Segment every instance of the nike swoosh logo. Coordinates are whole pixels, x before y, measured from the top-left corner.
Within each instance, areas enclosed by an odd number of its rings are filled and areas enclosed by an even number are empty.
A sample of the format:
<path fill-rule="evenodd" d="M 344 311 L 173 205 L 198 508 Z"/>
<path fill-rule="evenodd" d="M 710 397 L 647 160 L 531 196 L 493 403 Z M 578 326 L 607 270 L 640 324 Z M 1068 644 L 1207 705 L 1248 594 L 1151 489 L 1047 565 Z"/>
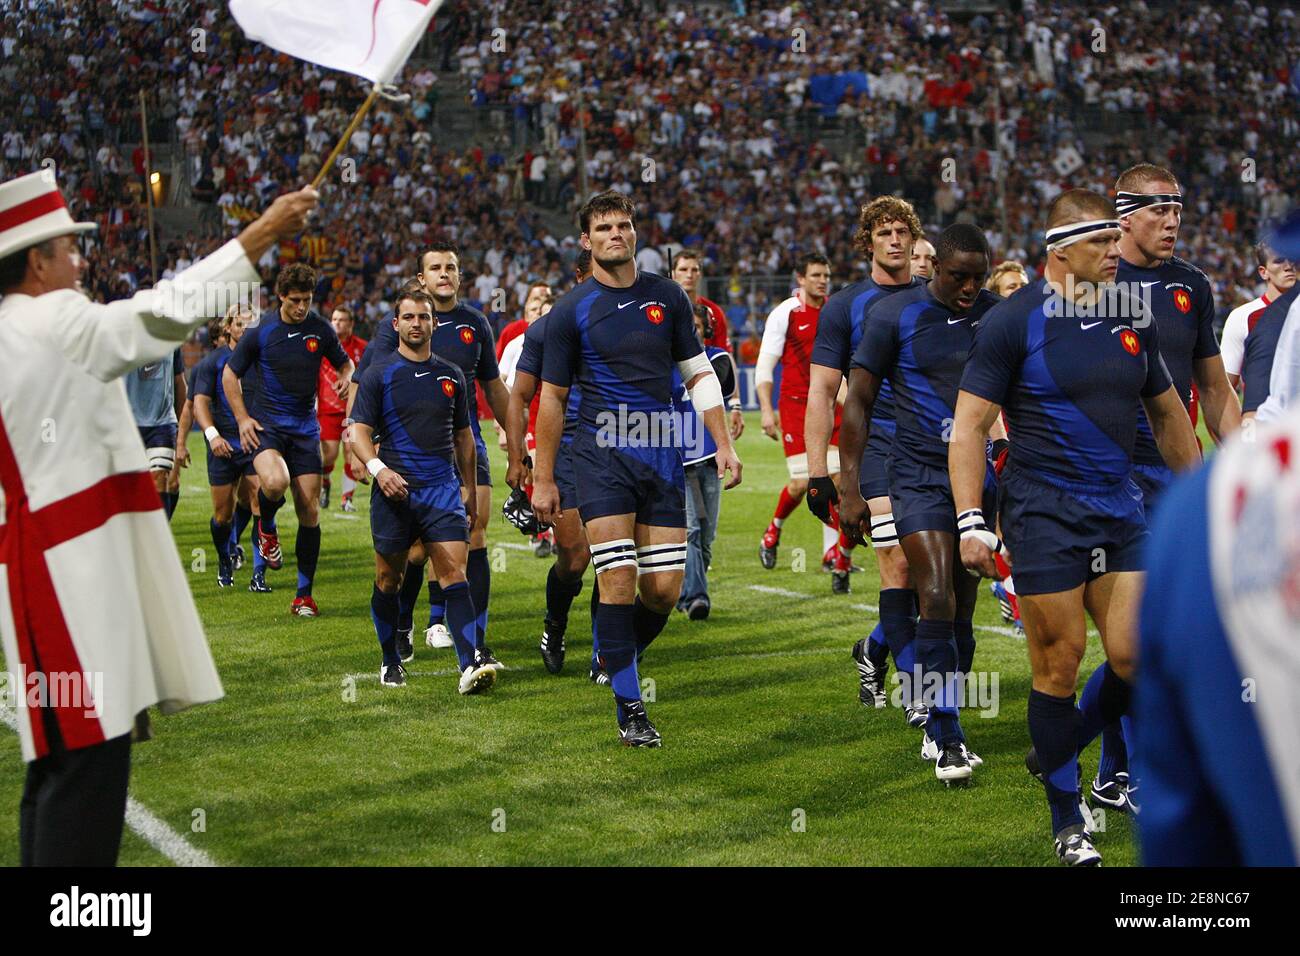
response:
<path fill-rule="evenodd" d="M 1100 321 L 1087 324 L 1081 323 L 1081 329 L 1086 330 L 1101 324 L 1103 323 Z"/>
<path fill-rule="evenodd" d="M 634 304 L 634 302 L 628 302 L 617 305 L 617 309 L 621 310 L 626 307 Z"/>
<path fill-rule="evenodd" d="M 1143 282 L 1139 284 L 1144 288 L 1159 284 L 1161 280 L 1158 280 L 1150 282 Z"/>
<path fill-rule="evenodd" d="M 952 325 L 961 323 L 966 321 L 966 317 L 955 319 L 951 319 L 947 320 L 947 324 Z"/>
<path fill-rule="evenodd" d="M 414 377 L 418 378 L 426 376 L 432 374 L 431 372 L 426 372 L 424 373 L 415 373 Z"/>
<path fill-rule="evenodd" d="M 802 331 L 808 328 L 810 324 L 804 324 L 806 325 L 801 325 L 797 327 L 797 331 Z"/>
<path fill-rule="evenodd" d="M 302 334 L 303 333 L 289 333 L 286 337 L 291 338 L 296 337 Z"/>

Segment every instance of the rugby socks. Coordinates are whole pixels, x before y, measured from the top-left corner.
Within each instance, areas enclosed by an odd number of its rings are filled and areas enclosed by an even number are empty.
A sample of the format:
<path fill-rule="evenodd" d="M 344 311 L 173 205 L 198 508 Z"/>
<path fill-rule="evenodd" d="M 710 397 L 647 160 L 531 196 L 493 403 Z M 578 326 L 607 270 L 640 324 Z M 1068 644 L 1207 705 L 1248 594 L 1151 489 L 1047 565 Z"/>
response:
<path fill-rule="evenodd" d="M 485 639 L 488 620 L 488 606 L 490 593 L 491 573 L 486 547 L 468 551 L 466 575 L 476 615 L 477 643 L 481 645 Z"/>
<path fill-rule="evenodd" d="M 597 625 L 600 635 L 601 655 L 610 678 L 616 702 L 619 726 L 626 724 L 628 705 L 639 702 L 641 695 L 636 663 L 636 646 L 634 628 L 635 606 L 631 604 L 609 604 L 602 602 L 598 605 Z"/>
<path fill-rule="evenodd" d="M 454 643 L 461 671 L 473 663 L 475 650 L 482 647 L 482 641 L 476 638 L 476 613 L 468 582 L 461 581 L 443 588 L 442 593 L 446 609 L 446 622 Z"/>
<path fill-rule="evenodd" d="M 372 618 L 382 653 L 384 665 L 400 664 L 400 657 L 396 649 L 396 628 L 398 608 L 398 596 L 396 592 L 387 595 L 379 589 L 378 585 L 374 585 L 372 591 L 371 608 Z"/>
<path fill-rule="evenodd" d="M 298 582 L 297 597 L 311 596 L 314 576 L 316 571 L 320 551 L 321 533 L 319 526 L 311 527 L 300 525 L 297 533 L 295 550 L 298 573 Z"/>
<path fill-rule="evenodd" d="M 445 599 L 443 590 L 436 579 L 428 581 L 428 592 L 430 604 L 429 627 L 444 622 L 445 614 Z"/>
<path fill-rule="evenodd" d="M 866 655 L 869 661 L 878 669 L 886 667 L 889 653 L 889 647 L 885 639 L 882 625 L 878 622 L 868 637 Z"/>
<path fill-rule="evenodd" d="M 832 527 L 831 523 L 822 524 L 823 543 L 822 548 L 824 554 L 836 548 L 835 552 L 838 556 L 838 544 L 840 537 L 837 520 Z"/>
<path fill-rule="evenodd" d="M 957 670 L 957 650 L 952 622 L 921 619 L 916 625 L 916 658 L 921 673 L 925 704 L 930 708 L 926 732 L 941 747 L 964 739 L 957 716 L 957 697 L 955 685 Z"/>
<path fill-rule="evenodd" d="M 1075 696 L 1057 697 L 1032 689 L 1028 703 L 1028 721 L 1030 737 L 1042 772 L 1052 819 L 1052 831 L 1054 835 L 1066 827 L 1084 822 L 1079 808 L 1077 743 L 1081 715 L 1075 704 Z"/>
<path fill-rule="evenodd" d="M 163 491 L 161 494 L 164 510 L 168 520 L 170 521 L 178 504 L 179 494 L 178 492 Z"/>
<path fill-rule="evenodd" d="M 976 646 L 972 621 L 955 621 L 953 626 L 957 652 L 957 663 L 958 671 L 963 675 L 971 672 Z"/>
<path fill-rule="evenodd" d="M 771 524 L 779 530 L 785 521 L 797 508 L 799 500 L 791 496 L 787 488 L 783 487 L 780 493 L 777 506 Z"/>
<path fill-rule="evenodd" d="M 592 646 L 591 669 L 596 671 L 601 666 L 599 658 L 599 643 L 597 635 L 597 622 L 600 605 L 599 578 L 595 576 L 593 582 L 593 586 L 591 594 L 590 610 L 592 629 Z"/>
<path fill-rule="evenodd" d="M 647 647 L 660 635 L 669 618 L 669 614 L 658 612 L 645 605 L 638 595 L 635 599 L 632 625 L 636 647 L 636 658 L 639 663 Z"/>
<path fill-rule="evenodd" d="M 903 681 L 904 699 L 905 705 L 919 700 L 921 688 L 917 684 L 914 673 L 916 624 L 915 593 L 912 589 L 882 589 L 879 594 L 879 627 L 894 659 L 896 668 Z"/>
<path fill-rule="evenodd" d="M 1079 699 L 1080 719 L 1077 746 L 1077 751 L 1082 752 L 1102 731 L 1107 724 L 1117 723 L 1121 717 L 1128 713 L 1131 694 L 1131 686 L 1116 674 L 1107 661 L 1095 670 L 1089 678 Z"/>
<path fill-rule="evenodd" d="M 410 631 L 413 627 L 413 615 L 416 604 L 425 579 L 425 565 L 413 563 L 408 561 L 398 593 L 399 597 L 399 608 L 397 622 L 398 630 Z"/>
<path fill-rule="evenodd" d="M 284 504 L 285 498 L 274 501 L 268 498 L 263 490 L 259 488 L 258 497 L 261 516 L 260 520 L 262 528 L 268 533 L 276 533 L 275 516 L 280 507 Z"/>
<path fill-rule="evenodd" d="M 567 580 L 561 577 L 557 570 L 557 565 L 553 563 L 548 573 L 546 584 L 546 617 L 549 629 L 553 629 L 552 637 L 563 634 L 567 628 L 568 618 L 573 602 L 582 589 L 582 578 Z"/>
<path fill-rule="evenodd" d="M 231 546 L 232 552 L 239 544 L 245 530 L 253 517 L 252 511 L 248 508 L 241 505 L 237 505 L 234 512 L 234 518 L 232 530 Z"/>
<path fill-rule="evenodd" d="M 230 560 L 232 539 L 231 535 L 232 527 L 231 523 L 219 524 L 213 517 L 210 522 L 211 535 L 219 557 L 224 560 Z"/>
<path fill-rule="evenodd" d="M 1128 751 L 1126 738 L 1128 718 L 1126 717 L 1119 721 L 1108 723 L 1103 729 L 1101 737 L 1101 750 L 1097 778 L 1103 785 L 1115 780 L 1117 773 L 1128 770 Z"/>

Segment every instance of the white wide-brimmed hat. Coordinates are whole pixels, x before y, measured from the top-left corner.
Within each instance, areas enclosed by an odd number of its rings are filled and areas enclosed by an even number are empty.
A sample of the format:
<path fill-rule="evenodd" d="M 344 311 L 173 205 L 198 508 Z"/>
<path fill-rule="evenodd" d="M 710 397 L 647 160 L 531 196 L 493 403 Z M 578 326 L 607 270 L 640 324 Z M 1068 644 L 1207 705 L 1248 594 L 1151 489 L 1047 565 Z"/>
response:
<path fill-rule="evenodd" d="M 55 237 L 97 230 L 96 222 L 74 222 L 59 190 L 54 172 L 49 169 L 44 169 L 0 184 L 0 259 Z"/>

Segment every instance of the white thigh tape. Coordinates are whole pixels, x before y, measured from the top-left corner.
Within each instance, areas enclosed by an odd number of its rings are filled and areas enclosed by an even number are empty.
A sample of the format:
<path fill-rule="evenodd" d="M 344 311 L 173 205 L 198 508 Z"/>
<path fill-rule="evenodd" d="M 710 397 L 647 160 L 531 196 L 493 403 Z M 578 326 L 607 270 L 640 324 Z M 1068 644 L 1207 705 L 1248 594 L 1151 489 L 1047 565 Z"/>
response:
<path fill-rule="evenodd" d="M 160 446 L 147 448 L 146 452 L 151 470 L 170 472 L 175 465 L 175 447 Z"/>
<path fill-rule="evenodd" d="M 870 518 L 872 544 L 876 549 L 897 546 L 899 542 L 898 536 L 892 512 L 873 516 Z"/>
<path fill-rule="evenodd" d="M 684 542 L 643 546 L 637 549 L 637 562 L 639 574 L 645 574 L 670 571 L 683 571 L 686 565 L 687 551 L 687 544 Z"/>
<path fill-rule="evenodd" d="M 612 541 L 590 545 L 591 556 L 596 575 L 618 567 L 633 566 L 637 565 L 637 555 L 634 541 L 630 539 L 617 539 Z"/>

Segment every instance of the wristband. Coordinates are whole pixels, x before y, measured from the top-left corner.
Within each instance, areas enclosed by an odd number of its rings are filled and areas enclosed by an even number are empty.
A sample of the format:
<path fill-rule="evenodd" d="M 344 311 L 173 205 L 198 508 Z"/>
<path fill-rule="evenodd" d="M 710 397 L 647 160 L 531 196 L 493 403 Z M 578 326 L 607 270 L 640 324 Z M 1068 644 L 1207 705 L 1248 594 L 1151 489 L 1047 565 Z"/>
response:
<path fill-rule="evenodd" d="M 387 467 L 378 457 L 370 459 L 366 464 L 366 468 L 372 476 L 377 478 L 379 473 Z"/>
<path fill-rule="evenodd" d="M 742 411 L 742 406 L 739 400 L 732 400 L 727 406 L 729 411 Z"/>
<path fill-rule="evenodd" d="M 219 436 L 220 438 L 218 429 L 214 426 L 210 426 L 204 430 L 204 437 L 210 445 Z"/>
<path fill-rule="evenodd" d="M 530 455 L 525 455 L 521 460 L 521 464 L 528 469 L 531 470 L 534 468 L 533 460 Z"/>
<path fill-rule="evenodd" d="M 979 509 L 969 509 L 960 513 L 957 518 L 957 523 L 961 539 L 974 538 L 984 544 L 995 553 L 1001 552 L 1002 544 L 995 534 L 988 529 L 982 513 Z"/>
<path fill-rule="evenodd" d="M 352 426 L 355 422 L 353 418 L 347 417 L 342 420 L 341 426 L 345 428 Z"/>

